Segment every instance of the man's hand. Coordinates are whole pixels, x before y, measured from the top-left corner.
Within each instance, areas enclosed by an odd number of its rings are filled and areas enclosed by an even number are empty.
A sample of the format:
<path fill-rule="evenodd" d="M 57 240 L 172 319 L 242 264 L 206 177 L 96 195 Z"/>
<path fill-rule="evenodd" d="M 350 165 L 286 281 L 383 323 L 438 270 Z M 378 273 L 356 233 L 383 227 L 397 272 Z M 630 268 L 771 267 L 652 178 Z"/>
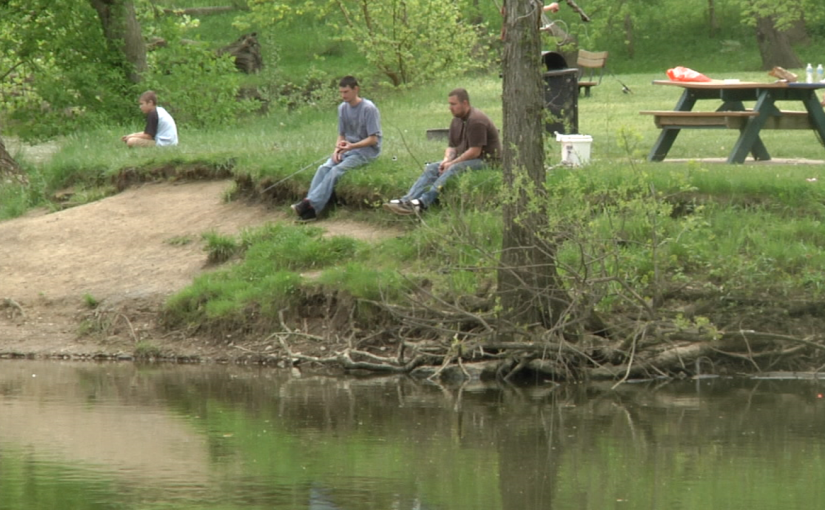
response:
<path fill-rule="evenodd" d="M 343 153 L 350 150 L 350 145 L 348 141 L 342 140 L 337 143 L 333 155 L 332 159 L 336 164 L 341 162 Z"/>

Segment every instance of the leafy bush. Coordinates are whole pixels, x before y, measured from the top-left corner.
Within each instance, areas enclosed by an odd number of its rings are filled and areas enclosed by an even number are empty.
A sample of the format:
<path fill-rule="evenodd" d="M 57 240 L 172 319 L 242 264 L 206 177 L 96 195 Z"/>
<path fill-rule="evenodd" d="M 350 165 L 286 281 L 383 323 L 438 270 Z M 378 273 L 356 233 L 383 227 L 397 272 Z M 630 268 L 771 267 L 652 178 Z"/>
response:
<path fill-rule="evenodd" d="M 133 102 L 125 103 L 124 98 L 135 94 L 125 74 L 126 64 L 123 57 L 108 46 L 102 33 L 100 21 L 88 2 L 77 2 L 66 0 L 11 0 L 0 4 L 0 74 L 4 78 L 0 87 L 0 106 L 7 111 L 16 131 L 27 139 L 43 139 L 94 124 L 104 119 L 123 119 L 128 113 Z"/>
<path fill-rule="evenodd" d="M 342 25 L 328 20 L 328 29 L 341 34 L 338 40 L 354 43 L 357 49 L 375 69 L 388 78 L 394 86 L 425 83 L 447 75 L 459 75 L 468 70 L 484 66 L 486 62 L 474 56 L 479 45 L 476 27 L 462 19 L 458 4 L 448 0 L 331 0 L 321 6 L 312 1 L 295 2 L 290 4 L 258 1 L 250 3 L 250 12 L 239 18 L 235 26 L 246 28 L 254 24 L 264 29 L 271 29 L 272 25 L 283 20 L 289 21 L 313 12 L 326 20 L 343 19 Z"/>
<path fill-rule="evenodd" d="M 473 59 L 471 53 L 479 41 L 473 26 L 463 22 L 455 2 L 444 0 L 362 0 L 357 7 L 344 0 L 334 2 L 343 14 L 346 21 L 342 39 L 357 43 L 360 52 L 396 86 L 428 82 L 449 74 L 460 74 L 481 64 Z"/>
<path fill-rule="evenodd" d="M 197 21 L 186 17 L 182 20 L 168 16 L 159 20 L 158 25 L 148 32 L 165 37 L 166 45 L 151 52 L 147 56 L 150 71 L 142 83 L 142 88 L 156 91 L 162 104 L 167 107 L 179 126 L 210 127 L 233 124 L 241 114 L 253 111 L 261 106 L 255 99 L 239 99 L 243 75 L 236 69 L 233 58 L 230 54 L 219 55 L 205 44 L 183 40 L 184 34 L 198 26 Z"/>

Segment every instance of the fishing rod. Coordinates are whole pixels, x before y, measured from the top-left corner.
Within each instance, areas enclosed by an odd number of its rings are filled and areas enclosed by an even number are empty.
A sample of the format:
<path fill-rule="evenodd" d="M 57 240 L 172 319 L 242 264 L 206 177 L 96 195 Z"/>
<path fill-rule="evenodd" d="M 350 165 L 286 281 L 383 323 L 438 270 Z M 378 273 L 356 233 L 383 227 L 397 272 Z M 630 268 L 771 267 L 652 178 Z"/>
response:
<path fill-rule="evenodd" d="M 327 156 L 322 156 L 322 157 L 308 164 L 292 174 L 278 181 L 261 191 L 261 194 L 265 193 L 271 189 L 284 182 L 305 171 L 311 167 L 319 163 L 327 158 Z"/>

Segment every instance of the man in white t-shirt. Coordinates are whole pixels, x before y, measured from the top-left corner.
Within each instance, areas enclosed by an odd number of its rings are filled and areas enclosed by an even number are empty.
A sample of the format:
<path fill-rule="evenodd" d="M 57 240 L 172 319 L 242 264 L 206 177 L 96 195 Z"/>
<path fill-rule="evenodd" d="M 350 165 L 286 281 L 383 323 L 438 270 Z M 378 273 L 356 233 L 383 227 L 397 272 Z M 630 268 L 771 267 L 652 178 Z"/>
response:
<path fill-rule="evenodd" d="M 139 97 L 139 108 L 146 116 L 146 125 L 144 131 L 123 135 L 122 140 L 130 147 L 136 147 L 173 146 L 178 144 L 178 139 L 176 125 L 174 119 L 164 108 L 157 105 L 157 97 L 155 91 L 146 91 Z"/>

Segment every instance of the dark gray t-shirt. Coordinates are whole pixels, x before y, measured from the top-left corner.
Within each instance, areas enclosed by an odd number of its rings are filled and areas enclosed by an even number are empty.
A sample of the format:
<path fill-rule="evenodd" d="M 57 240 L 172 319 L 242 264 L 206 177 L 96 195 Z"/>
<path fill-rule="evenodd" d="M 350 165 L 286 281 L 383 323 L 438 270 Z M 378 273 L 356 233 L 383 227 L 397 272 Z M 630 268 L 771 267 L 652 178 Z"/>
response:
<path fill-rule="evenodd" d="M 380 112 L 373 102 L 362 97 L 360 102 L 354 108 L 344 101 L 340 104 L 338 110 L 338 131 L 349 143 L 356 143 L 372 135 L 376 135 L 378 140 L 377 145 L 358 149 L 369 157 L 376 157 L 380 154 L 382 137 L 380 117 Z"/>

